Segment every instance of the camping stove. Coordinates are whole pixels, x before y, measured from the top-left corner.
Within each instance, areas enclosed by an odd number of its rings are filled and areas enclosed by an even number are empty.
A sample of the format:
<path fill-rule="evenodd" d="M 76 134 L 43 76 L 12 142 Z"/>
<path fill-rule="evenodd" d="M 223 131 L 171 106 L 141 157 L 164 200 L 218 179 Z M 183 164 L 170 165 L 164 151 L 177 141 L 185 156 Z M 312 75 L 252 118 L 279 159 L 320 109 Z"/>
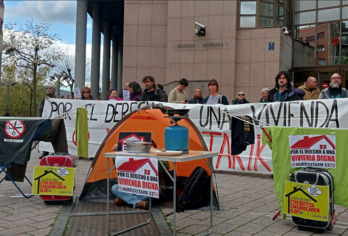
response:
<path fill-rule="evenodd" d="M 169 151 L 182 151 L 182 153 L 188 153 L 189 147 L 189 131 L 187 127 L 182 126 L 178 125 L 178 121 L 179 121 L 183 118 L 188 117 L 188 115 L 189 109 L 177 109 L 175 110 L 167 110 L 166 113 L 168 114 L 168 118 L 170 118 L 172 126 L 167 127 L 165 130 L 165 149 Z"/>

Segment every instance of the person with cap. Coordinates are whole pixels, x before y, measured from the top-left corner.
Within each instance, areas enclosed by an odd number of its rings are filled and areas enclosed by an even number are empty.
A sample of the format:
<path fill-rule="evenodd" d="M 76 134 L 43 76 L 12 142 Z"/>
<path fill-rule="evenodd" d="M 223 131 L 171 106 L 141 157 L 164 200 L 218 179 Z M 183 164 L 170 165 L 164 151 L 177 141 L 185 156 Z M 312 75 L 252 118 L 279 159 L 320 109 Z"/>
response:
<path fill-rule="evenodd" d="M 348 97 L 348 94 L 346 89 L 342 87 L 341 82 L 341 78 L 339 74 L 338 73 L 334 73 L 331 77 L 329 87 L 327 88 L 322 90 L 319 96 L 319 99 L 341 98 L 345 98 Z"/>

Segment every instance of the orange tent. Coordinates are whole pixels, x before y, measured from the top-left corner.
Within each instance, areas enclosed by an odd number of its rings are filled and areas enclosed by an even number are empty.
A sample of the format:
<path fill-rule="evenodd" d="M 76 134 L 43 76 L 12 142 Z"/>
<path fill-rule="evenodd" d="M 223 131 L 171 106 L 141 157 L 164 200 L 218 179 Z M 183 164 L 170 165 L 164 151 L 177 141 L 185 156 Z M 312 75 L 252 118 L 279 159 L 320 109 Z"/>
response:
<path fill-rule="evenodd" d="M 108 159 L 104 157 L 104 153 L 112 151 L 112 146 L 118 142 L 118 137 L 120 132 L 151 132 L 151 138 L 157 147 L 164 149 L 164 136 L 165 128 L 171 125 L 171 119 L 159 109 L 142 108 L 142 109 L 131 113 L 118 122 L 108 134 L 99 148 L 93 161 L 82 192 L 79 200 L 90 200 L 105 199 L 106 195 L 107 163 Z M 204 141 L 199 131 L 190 119 L 184 118 L 178 122 L 179 125 L 187 127 L 189 130 L 189 150 L 208 150 Z M 187 178 L 197 166 L 204 168 L 210 177 L 210 170 L 207 164 L 204 160 L 194 160 L 196 161 L 182 162 L 177 162 L 177 174 L 178 178 Z M 114 170 L 110 175 L 110 181 L 111 185 L 116 182 L 117 174 Z M 114 164 L 110 158 L 110 167 Z"/>

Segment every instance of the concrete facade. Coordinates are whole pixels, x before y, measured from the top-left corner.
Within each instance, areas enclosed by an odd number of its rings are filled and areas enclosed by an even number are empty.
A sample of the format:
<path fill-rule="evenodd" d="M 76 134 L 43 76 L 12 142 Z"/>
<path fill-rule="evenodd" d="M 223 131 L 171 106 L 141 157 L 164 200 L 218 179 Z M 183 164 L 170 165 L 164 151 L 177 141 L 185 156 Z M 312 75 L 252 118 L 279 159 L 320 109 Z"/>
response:
<path fill-rule="evenodd" d="M 277 27 L 253 29 L 237 29 L 238 15 L 238 1 L 125 1 L 124 4 L 123 41 L 123 47 L 115 52 L 123 52 L 119 62 L 111 59 L 112 64 L 118 63 L 122 72 L 116 78 L 112 77 L 111 84 L 117 84 L 118 89 L 126 82 L 136 81 L 142 86 L 142 78 L 147 75 L 153 75 L 157 83 L 162 83 L 168 94 L 174 83 L 182 78 L 189 79 L 188 95 L 192 97 L 195 87 L 203 87 L 203 96 L 207 96 L 207 81 L 214 78 L 219 82 L 220 92 L 227 96 L 230 103 L 237 95 L 238 91 L 243 90 L 246 94 L 246 98 L 252 102 L 257 102 L 261 96 L 260 92 L 263 87 L 273 88 L 275 75 L 281 70 L 289 70 L 292 66 L 292 40 Z M 195 21 L 206 26 L 206 36 L 198 36 L 195 32 Z M 94 75 L 92 86 L 92 93 L 98 91 Z M 103 4 L 103 0 L 87 4 L 93 7 L 97 4 Z M 104 15 L 105 8 L 101 7 L 101 15 Z M 103 19 L 93 19 L 102 23 Z M 110 88 L 102 88 L 103 93 Z M 88 10 L 92 15 L 94 10 Z M 95 57 L 91 60 L 99 61 Z M 114 27 L 111 22 L 109 27 Z M 103 68 L 110 68 L 104 65 Z"/>

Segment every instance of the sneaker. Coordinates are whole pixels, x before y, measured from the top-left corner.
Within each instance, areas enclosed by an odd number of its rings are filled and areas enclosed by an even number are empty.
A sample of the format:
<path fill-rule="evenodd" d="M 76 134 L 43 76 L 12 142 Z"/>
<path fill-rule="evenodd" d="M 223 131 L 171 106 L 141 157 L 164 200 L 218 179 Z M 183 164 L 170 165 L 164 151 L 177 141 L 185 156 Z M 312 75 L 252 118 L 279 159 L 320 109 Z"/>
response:
<path fill-rule="evenodd" d="M 149 205 L 148 201 L 138 201 L 140 202 L 136 203 L 135 207 L 138 208 L 148 210 L 149 209 Z"/>
<path fill-rule="evenodd" d="M 124 204 L 123 200 L 122 200 L 119 198 L 115 198 L 114 203 L 116 206 L 122 206 Z"/>

